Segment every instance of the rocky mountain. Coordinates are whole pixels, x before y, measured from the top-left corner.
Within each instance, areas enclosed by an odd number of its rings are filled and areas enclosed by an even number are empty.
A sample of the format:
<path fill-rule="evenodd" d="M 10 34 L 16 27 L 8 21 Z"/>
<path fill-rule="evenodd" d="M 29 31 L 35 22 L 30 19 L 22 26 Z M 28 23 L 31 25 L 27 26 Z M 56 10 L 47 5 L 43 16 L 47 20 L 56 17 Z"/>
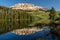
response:
<path fill-rule="evenodd" d="M 28 10 L 40 10 L 38 9 L 43 10 L 47 10 L 45 9 L 44 8 L 39 6 L 35 6 L 34 4 L 24 3 L 20 3 L 16 4 L 10 7 L 13 9 L 17 9 Z"/>

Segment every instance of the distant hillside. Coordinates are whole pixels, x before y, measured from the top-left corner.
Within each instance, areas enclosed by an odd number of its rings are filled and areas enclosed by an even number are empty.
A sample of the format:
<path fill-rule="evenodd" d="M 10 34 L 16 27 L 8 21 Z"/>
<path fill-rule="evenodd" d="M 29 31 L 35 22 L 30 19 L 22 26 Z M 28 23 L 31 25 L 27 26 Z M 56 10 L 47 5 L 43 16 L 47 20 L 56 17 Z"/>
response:
<path fill-rule="evenodd" d="M 39 7 L 39 10 L 22 10 L 22 9 L 18 9 L 16 10 L 16 9 L 13 9 L 15 6 L 19 6 L 19 7 L 25 5 L 24 7 L 27 5 L 28 5 L 29 8 L 31 6 L 31 7 L 37 7 L 34 5 L 33 4 L 30 4 L 30 6 L 29 6 L 29 4 L 17 4 L 14 6 L 10 8 L 7 8 L 8 7 L 0 6 L 0 13 L 8 13 L 11 14 L 11 13 L 14 14 L 16 12 L 16 14 L 18 14 L 18 12 L 21 12 L 24 13 L 25 12 L 32 15 L 36 19 L 34 21 L 33 24 L 35 24 L 35 23 L 49 23 L 50 20 L 49 20 L 49 14 L 50 13 L 49 10 L 46 9 L 42 7 Z M 44 11 L 43 9 L 45 9 Z M 33 8 L 32 9 L 33 9 Z M 47 10 L 47 11 L 46 10 Z M 17 11 L 18 11 L 18 12 Z M 58 17 L 59 17 L 59 16 Z"/>
<path fill-rule="evenodd" d="M 35 6 L 34 4 L 24 3 L 20 3 L 16 4 L 10 7 L 13 9 L 17 9 L 28 10 L 40 10 L 44 11 L 48 10 L 44 8 L 39 6 Z"/>

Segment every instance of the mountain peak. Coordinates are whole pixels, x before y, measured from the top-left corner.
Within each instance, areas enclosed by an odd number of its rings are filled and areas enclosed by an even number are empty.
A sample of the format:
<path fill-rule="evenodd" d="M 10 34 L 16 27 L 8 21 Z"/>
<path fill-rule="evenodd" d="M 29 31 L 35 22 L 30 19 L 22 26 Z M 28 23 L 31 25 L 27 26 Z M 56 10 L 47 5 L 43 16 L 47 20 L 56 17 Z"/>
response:
<path fill-rule="evenodd" d="M 43 9 L 43 8 L 39 6 L 35 6 L 34 4 L 26 3 L 17 3 L 19 4 L 14 4 L 16 5 L 10 7 L 13 9 L 17 9 L 28 10 L 32 10 Z"/>

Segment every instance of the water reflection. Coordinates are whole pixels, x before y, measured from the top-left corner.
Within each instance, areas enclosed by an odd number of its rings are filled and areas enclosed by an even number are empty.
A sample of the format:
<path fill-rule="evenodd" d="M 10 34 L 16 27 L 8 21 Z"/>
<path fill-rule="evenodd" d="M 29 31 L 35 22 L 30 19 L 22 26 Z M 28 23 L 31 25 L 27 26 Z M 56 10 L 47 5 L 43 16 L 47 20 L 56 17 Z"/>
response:
<path fill-rule="evenodd" d="M 1 35 L 0 36 L 0 40 L 34 40 L 32 39 L 37 40 L 38 40 L 42 38 L 44 38 L 46 40 L 52 40 L 51 34 L 49 34 L 50 30 L 49 28 L 45 28 L 44 30 L 36 32 L 37 33 L 26 35 L 17 35 L 13 33 L 9 32 L 5 34 Z M 55 40 L 58 40 L 56 36 Z"/>

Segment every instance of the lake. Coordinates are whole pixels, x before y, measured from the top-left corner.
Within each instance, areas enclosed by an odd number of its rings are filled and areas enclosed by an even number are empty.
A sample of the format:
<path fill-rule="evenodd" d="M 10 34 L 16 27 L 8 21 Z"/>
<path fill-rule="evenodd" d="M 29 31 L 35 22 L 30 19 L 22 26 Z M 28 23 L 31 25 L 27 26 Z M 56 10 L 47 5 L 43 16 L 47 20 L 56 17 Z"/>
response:
<path fill-rule="evenodd" d="M 41 31 L 39 31 L 32 34 L 29 34 L 29 35 L 18 35 L 11 32 L 8 32 L 9 33 L 3 34 L 3 35 L 0 35 L 0 40 L 31 40 L 36 38 L 44 38 L 45 40 L 52 40 L 51 34 L 48 33 L 50 32 L 50 29 L 49 28 L 45 28 L 44 30 Z M 56 36 L 55 40 L 58 40 Z M 48 34 L 49 34 L 49 35 Z"/>

